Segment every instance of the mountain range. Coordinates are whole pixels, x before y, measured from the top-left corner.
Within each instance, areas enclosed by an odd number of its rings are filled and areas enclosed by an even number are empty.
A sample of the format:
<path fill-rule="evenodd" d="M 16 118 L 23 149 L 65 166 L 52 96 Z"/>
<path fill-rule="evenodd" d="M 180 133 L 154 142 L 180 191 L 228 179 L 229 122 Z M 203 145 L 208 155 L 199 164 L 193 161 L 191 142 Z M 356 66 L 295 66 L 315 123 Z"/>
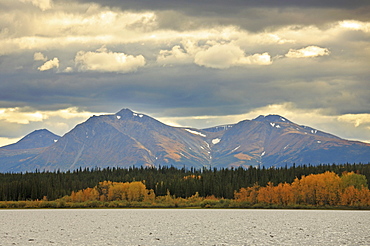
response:
<path fill-rule="evenodd" d="M 0 148 L 0 172 L 20 172 L 40 170 L 74 170 L 81 167 L 120 167 L 143 166 L 153 167 L 164 166 L 206 168 L 222 168 L 255 166 L 260 167 L 277 167 L 306 164 L 359 163 L 366 163 L 370 161 L 370 144 L 357 141 L 349 141 L 307 126 L 298 125 L 279 115 L 260 116 L 252 120 L 245 120 L 238 123 L 202 129 L 169 126 L 147 115 L 134 112 L 129 109 L 123 109 L 117 113 L 109 115 L 93 116 L 61 137 L 56 135 L 45 129 L 34 131 L 17 142 Z"/>

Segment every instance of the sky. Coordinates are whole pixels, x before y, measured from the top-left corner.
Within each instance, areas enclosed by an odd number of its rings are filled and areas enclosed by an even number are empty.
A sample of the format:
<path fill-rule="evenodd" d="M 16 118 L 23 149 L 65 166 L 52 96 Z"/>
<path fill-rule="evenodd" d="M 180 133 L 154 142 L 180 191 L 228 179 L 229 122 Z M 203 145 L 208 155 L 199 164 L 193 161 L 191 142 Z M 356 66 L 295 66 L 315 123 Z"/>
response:
<path fill-rule="evenodd" d="M 0 0 L 0 146 L 13 143 L 32 131 L 45 128 L 59 135 L 63 135 L 93 115 L 112 114 L 124 108 L 149 115 L 169 125 L 201 128 L 234 123 L 261 115 L 278 114 L 298 124 L 310 126 L 346 139 L 370 142 L 370 2 L 366 0 L 312 0 L 308 1 L 284 0 L 211 0 L 155 0 Z"/>

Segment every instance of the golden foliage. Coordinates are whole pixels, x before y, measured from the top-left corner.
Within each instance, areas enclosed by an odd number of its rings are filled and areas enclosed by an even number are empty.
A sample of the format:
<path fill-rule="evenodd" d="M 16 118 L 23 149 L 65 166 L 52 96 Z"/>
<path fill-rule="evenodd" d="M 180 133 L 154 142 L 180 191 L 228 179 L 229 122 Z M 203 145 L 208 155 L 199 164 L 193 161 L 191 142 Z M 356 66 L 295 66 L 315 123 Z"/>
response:
<path fill-rule="evenodd" d="M 128 202 L 135 201 L 152 200 L 156 198 L 153 190 L 148 191 L 143 183 L 138 181 L 132 182 L 119 182 L 103 181 L 93 188 L 87 188 L 76 192 L 72 191 L 71 195 L 67 199 L 73 202 L 98 201 L 130 201 Z"/>
<path fill-rule="evenodd" d="M 251 204 L 255 204 L 259 203 L 264 204 L 272 204 L 284 206 L 297 204 L 302 205 L 329 206 L 336 206 L 340 205 L 349 206 L 370 206 L 370 192 L 367 186 L 367 181 L 364 175 L 361 175 L 353 173 L 344 173 L 341 178 L 333 172 L 327 172 L 320 174 L 313 174 L 306 176 L 302 176 L 301 179 L 296 178 L 291 184 L 285 183 L 281 183 L 275 186 L 270 182 L 264 187 L 255 186 L 246 188 L 242 188 L 237 192 L 234 193 L 234 199 L 238 202 L 247 202 Z M 356 184 L 358 188 L 355 187 Z"/>
<path fill-rule="evenodd" d="M 200 180 L 202 178 L 201 175 L 196 175 L 192 174 L 194 175 L 188 175 L 183 177 L 184 180 L 192 179 L 196 179 Z"/>
<path fill-rule="evenodd" d="M 247 202 L 251 204 L 253 204 L 257 203 L 257 199 L 258 193 L 260 186 L 257 184 L 253 185 L 255 186 L 245 188 L 241 188 L 239 192 L 234 192 L 234 196 L 237 202 Z"/>
<path fill-rule="evenodd" d="M 296 178 L 292 184 L 293 194 L 294 192 L 295 203 L 299 203 L 317 205 L 334 205 L 339 203 L 340 197 L 340 185 L 341 181 L 340 177 L 336 174 L 332 172 L 327 172 L 320 174 L 313 174 L 306 176 L 304 176 L 299 180 Z"/>

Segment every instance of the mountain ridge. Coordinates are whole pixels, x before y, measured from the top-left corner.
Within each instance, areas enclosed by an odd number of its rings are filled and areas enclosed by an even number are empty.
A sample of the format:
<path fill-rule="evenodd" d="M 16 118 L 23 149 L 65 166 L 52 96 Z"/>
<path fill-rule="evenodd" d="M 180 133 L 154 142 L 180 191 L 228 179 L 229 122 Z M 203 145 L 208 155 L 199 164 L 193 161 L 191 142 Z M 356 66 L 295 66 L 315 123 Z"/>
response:
<path fill-rule="evenodd" d="M 186 127 L 175 127 L 167 125 L 145 114 L 137 113 L 125 108 L 114 114 L 93 116 L 84 122 L 77 125 L 70 131 L 56 141 L 27 157 L 8 164 L 1 154 L 6 148 L 0 148 L 0 161 L 6 162 L 0 166 L 0 171 L 13 171 L 11 172 L 42 170 L 69 170 L 81 167 L 96 167 L 117 166 L 121 167 L 140 166 L 156 167 L 163 165 L 178 167 L 213 168 L 247 167 L 251 166 L 266 167 L 273 167 L 307 164 L 358 162 L 368 162 L 370 158 L 370 144 L 342 139 L 331 134 L 306 126 L 301 126 L 279 115 L 259 116 L 251 120 L 244 120 L 234 124 L 230 124 L 201 129 Z"/>

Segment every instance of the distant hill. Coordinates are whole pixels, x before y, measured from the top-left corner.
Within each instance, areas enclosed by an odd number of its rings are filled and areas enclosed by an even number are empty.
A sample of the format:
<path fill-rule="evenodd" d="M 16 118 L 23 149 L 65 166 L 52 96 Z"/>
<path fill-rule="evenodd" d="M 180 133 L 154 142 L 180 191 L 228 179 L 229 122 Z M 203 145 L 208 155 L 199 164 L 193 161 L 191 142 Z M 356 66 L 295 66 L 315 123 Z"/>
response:
<path fill-rule="evenodd" d="M 3 172 L 14 170 L 17 170 L 17 166 L 21 163 L 37 155 L 60 139 L 61 137 L 45 129 L 40 130 L 36 130 L 27 135 L 14 144 L 7 145 L 0 148 L 0 171 Z M 13 167 L 16 166 L 16 168 Z"/>
<path fill-rule="evenodd" d="M 27 135 L 14 144 L 7 145 L 0 148 L 0 149 L 13 150 L 30 149 L 37 148 L 41 148 L 48 147 L 59 140 L 60 136 L 57 135 L 53 133 L 46 129 L 39 129 L 41 130 L 36 130 Z"/>
<path fill-rule="evenodd" d="M 21 140 L 17 143 L 0 148 L 0 172 L 34 171 L 36 168 L 40 170 L 71 170 L 81 167 L 96 167 L 117 166 L 121 167 L 140 166 L 157 166 L 194 167 L 198 168 L 207 167 L 218 168 L 258 166 L 265 167 L 306 164 L 361 162 L 365 163 L 370 161 L 370 144 L 354 141 L 349 141 L 310 127 L 298 125 L 279 115 L 260 116 L 252 120 L 245 120 L 235 124 L 219 126 L 205 129 L 185 128 L 168 126 L 146 115 L 134 112 L 129 109 L 124 109 L 115 114 L 90 117 L 86 122 L 78 125 L 62 137 L 58 139 L 46 137 L 44 146 L 39 145 L 35 142 L 35 146 L 39 146 L 38 153 L 32 146 L 33 138 L 26 142 Z M 16 155 L 12 157 L 12 163 L 8 164 L 8 159 L 4 158 L 1 151 L 9 151 L 9 147 L 19 150 L 25 147 L 30 147 L 22 150 L 31 152 L 27 158 L 20 158 Z"/>

